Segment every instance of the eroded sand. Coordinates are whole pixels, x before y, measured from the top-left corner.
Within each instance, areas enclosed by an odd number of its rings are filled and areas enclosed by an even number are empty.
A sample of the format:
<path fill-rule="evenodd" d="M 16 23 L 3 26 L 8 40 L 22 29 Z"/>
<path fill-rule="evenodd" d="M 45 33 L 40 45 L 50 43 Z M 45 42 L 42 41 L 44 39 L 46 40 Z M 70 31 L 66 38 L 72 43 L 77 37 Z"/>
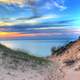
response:
<path fill-rule="evenodd" d="M 63 64 L 60 65 L 62 66 L 61 69 L 63 73 L 63 75 L 64 75 L 62 80 L 80 80 L 80 61 L 77 62 L 70 66 L 63 66 Z"/>
<path fill-rule="evenodd" d="M 62 80 L 61 77 L 62 79 L 62 75 L 58 69 L 59 68 L 59 64 L 55 61 L 55 62 L 49 64 L 41 65 L 35 63 L 31 61 L 27 62 L 22 60 L 15 59 L 17 60 L 16 62 L 14 58 L 6 57 L 5 59 L 0 57 L 0 80 Z"/>

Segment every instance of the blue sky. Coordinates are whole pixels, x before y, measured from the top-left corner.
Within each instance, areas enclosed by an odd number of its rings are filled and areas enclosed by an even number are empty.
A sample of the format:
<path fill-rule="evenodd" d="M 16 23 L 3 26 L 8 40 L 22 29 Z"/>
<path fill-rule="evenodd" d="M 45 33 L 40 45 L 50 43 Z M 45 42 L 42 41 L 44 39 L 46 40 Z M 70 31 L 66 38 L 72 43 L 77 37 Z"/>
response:
<path fill-rule="evenodd" d="M 79 12 L 80 4 L 79 6 L 80 1 L 78 0 L 74 1 L 76 0 L 37 0 L 36 1 L 35 5 L 31 6 L 37 11 L 35 12 L 39 14 L 37 15 L 52 15 L 50 14 L 55 15 L 53 14 L 60 16 L 65 19 L 67 19 L 64 17 L 73 18 L 79 17 L 80 10 Z M 3 0 L 6 2 L 1 3 L 0 6 L 0 13 L 1 11 L 0 17 L 3 18 L 17 18 L 15 17 L 20 18 L 24 18 L 33 16 L 34 12 L 33 12 L 32 8 L 27 5 L 27 0 L 24 1 L 26 1 L 25 4 L 23 3 L 19 5 L 19 4 L 14 3 L 14 4 L 10 2 L 11 3 L 5 3 L 9 0 Z M 17 0 L 18 3 L 20 0 Z M 21 0 L 23 1 L 25 0 Z M 36 0 L 34 0 L 32 0 L 34 1 Z M 60 19 L 61 21 L 61 18 Z"/>
<path fill-rule="evenodd" d="M 29 39 L 27 40 L 32 39 L 30 40 L 35 39 L 35 40 L 38 39 L 50 39 L 59 38 L 57 37 L 61 36 L 65 38 L 64 34 L 66 34 L 67 37 L 71 37 L 73 35 L 71 34 L 78 35 L 79 35 L 80 29 L 79 30 L 80 22 L 80 9 L 79 11 L 80 5 L 79 6 L 80 1 L 78 0 L 47 0 L 33 0 L 33 4 L 31 6 L 28 2 L 27 4 L 27 0 L 20 0 L 16 1 L 10 0 L 12 1 L 6 0 L 0 0 L 0 33 L 1 37 L 0 38 L 3 39 Z M 5 36 L 8 35 L 8 37 Z M 12 34 L 13 36 L 13 37 L 11 36 Z"/>
<path fill-rule="evenodd" d="M 29 0 L 0 0 L 0 37 L 1 43 L 9 47 L 13 47 L 14 49 L 14 45 L 12 44 L 16 44 L 17 47 L 15 48 L 19 48 L 23 49 L 23 45 L 26 49 L 26 47 L 30 47 L 28 48 L 29 52 L 32 48 L 33 51 L 30 53 L 37 54 L 39 57 L 41 53 L 41 55 L 42 56 L 49 55 L 50 53 L 51 47 L 58 45 L 65 44 L 70 41 L 73 40 L 77 39 L 80 34 L 80 0 L 32 0 L 33 2 L 32 1 L 29 5 L 28 1 L 31 1 Z M 36 41 L 41 41 L 39 40 L 43 40 L 43 42 L 38 42 Z M 28 41 L 31 40 L 35 40 L 35 42 L 33 41 Z M 44 54 L 41 52 L 45 52 L 45 54 Z M 49 40 L 52 40 L 51 43 Z M 20 40 L 19 42 L 16 40 Z M 45 42 L 48 40 L 49 42 Z M 5 44 L 4 42 L 5 39 Z M 26 42 L 26 46 L 25 44 Z M 8 40 L 10 41 L 7 41 Z M 13 40 L 15 41 L 12 41 Z"/>

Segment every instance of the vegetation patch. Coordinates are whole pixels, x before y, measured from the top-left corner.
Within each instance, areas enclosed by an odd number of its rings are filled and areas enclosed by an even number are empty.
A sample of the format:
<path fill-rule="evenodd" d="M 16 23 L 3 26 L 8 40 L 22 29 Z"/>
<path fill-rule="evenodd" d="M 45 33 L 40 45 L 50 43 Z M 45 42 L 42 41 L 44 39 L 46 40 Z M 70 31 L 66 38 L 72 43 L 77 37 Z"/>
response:
<path fill-rule="evenodd" d="M 62 54 L 63 53 L 73 45 L 74 42 L 75 44 L 75 41 L 72 41 L 70 42 L 64 46 L 63 46 L 59 48 L 52 48 L 52 55 L 56 55 L 57 56 Z"/>
<path fill-rule="evenodd" d="M 75 62 L 75 60 L 67 60 L 63 62 L 68 66 L 73 65 Z"/>
<path fill-rule="evenodd" d="M 34 62 L 38 64 L 43 64 L 51 62 L 45 58 L 39 57 L 37 57 L 33 55 L 31 55 L 27 52 L 26 52 L 19 50 L 15 50 L 8 48 L 5 46 L 1 44 L 0 45 L 0 51 L 3 51 L 3 56 L 7 57 L 11 57 L 17 59 L 25 60 L 26 61 L 30 61 Z"/>

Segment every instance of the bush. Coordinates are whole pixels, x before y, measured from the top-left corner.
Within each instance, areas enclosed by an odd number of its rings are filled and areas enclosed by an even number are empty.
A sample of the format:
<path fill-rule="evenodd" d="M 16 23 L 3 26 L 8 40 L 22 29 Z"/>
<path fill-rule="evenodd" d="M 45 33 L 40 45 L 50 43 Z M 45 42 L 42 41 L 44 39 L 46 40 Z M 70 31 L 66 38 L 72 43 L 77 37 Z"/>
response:
<path fill-rule="evenodd" d="M 52 55 L 58 55 L 56 56 L 60 55 L 68 49 L 73 45 L 74 42 L 75 44 L 75 41 L 72 41 L 70 42 L 64 46 L 60 47 L 61 48 L 56 48 L 54 47 L 51 49 L 52 53 Z"/>

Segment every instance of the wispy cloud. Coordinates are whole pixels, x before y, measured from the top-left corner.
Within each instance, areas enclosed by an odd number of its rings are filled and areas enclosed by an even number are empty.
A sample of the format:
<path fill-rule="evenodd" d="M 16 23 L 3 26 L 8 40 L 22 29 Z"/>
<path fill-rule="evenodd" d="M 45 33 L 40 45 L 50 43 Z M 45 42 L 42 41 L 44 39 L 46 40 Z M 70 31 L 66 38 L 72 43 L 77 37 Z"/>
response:
<path fill-rule="evenodd" d="M 63 0 L 50 0 L 50 2 L 49 0 L 50 4 L 54 5 L 52 6 L 57 8 L 59 8 L 57 9 L 64 10 L 68 8 L 65 6 L 65 1 Z M 49 4 L 48 6 L 50 6 Z"/>
<path fill-rule="evenodd" d="M 54 2 L 55 7 L 60 8 L 60 10 L 64 10 L 68 7 L 64 7 L 66 6 L 60 4 L 56 2 Z"/>
<path fill-rule="evenodd" d="M 10 22 L 0 22 L 0 26 L 9 26 L 16 25 L 14 23 Z"/>
<path fill-rule="evenodd" d="M 50 1 L 45 1 L 43 5 L 45 8 L 50 9 L 51 7 L 55 7 L 59 8 L 63 10 L 67 8 L 67 7 L 64 6 L 64 2 L 66 1 L 62 0 L 48 0 Z M 0 0 L 0 3 L 15 4 L 16 4 L 20 7 L 23 7 L 32 3 L 29 3 L 34 1 L 35 2 L 39 2 L 40 1 L 33 0 Z"/>
<path fill-rule="evenodd" d="M 0 21 L 0 26 L 8 26 L 22 24 L 26 24 L 33 25 L 38 24 L 50 19 L 58 18 L 60 16 L 53 14 L 55 15 L 49 14 L 51 15 L 47 15 L 36 18 L 29 19 L 25 18 L 27 19 L 23 18 L 24 19 L 18 19 L 14 18 L 16 19 L 12 18 L 1 18 Z"/>
<path fill-rule="evenodd" d="M 48 30 L 50 29 L 53 30 L 51 29 L 56 30 L 65 29 L 65 27 L 43 27 L 39 28 L 30 28 L 33 30 Z"/>
<path fill-rule="evenodd" d="M 49 1 L 45 1 L 44 5 L 41 7 L 44 9 L 53 9 L 53 12 L 56 7 L 58 11 L 59 9 L 63 11 L 63 10 L 67 9 L 67 6 L 65 6 L 65 0 L 47 0 Z"/>
<path fill-rule="evenodd" d="M 41 23 L 47 20 L 52 19 L 60 17 L 59 16 L 55 14 L 51 15 L 53 14 L 48 14 L 50 15 L 46 15 L 36 18 L 31 19 L 27 20 L 29 19 L 24 20 L 26 19 L 20 20 L 19 20 L 16 22 L 27 24 L 36 24 Z"/>
<path fill-rule="evenodd" d="M 80 28 L 73 28 L 69 29 L 67 29 L 65 30 L 69 33 L 66 34 L 75 34 L 80 35 Z"/>
<path fill-rule="evenodd" d="M 0 0 L 0 3 L 4 3 L 11 4 L 18 4 L 19 6 L 23 6 L 25 2 L 25 0 Z"/>
<path fill-rule="evenodd" d="M 61 33 L 29 33 L 31 34 L 24 33 L 12 32 L 0 32 L 0 39 L 11 39 L 24 37 L 30 37 L 43 36 L 47 36 L 56 35 L 54 36 L 58 35 L 61 35 Z"/>

